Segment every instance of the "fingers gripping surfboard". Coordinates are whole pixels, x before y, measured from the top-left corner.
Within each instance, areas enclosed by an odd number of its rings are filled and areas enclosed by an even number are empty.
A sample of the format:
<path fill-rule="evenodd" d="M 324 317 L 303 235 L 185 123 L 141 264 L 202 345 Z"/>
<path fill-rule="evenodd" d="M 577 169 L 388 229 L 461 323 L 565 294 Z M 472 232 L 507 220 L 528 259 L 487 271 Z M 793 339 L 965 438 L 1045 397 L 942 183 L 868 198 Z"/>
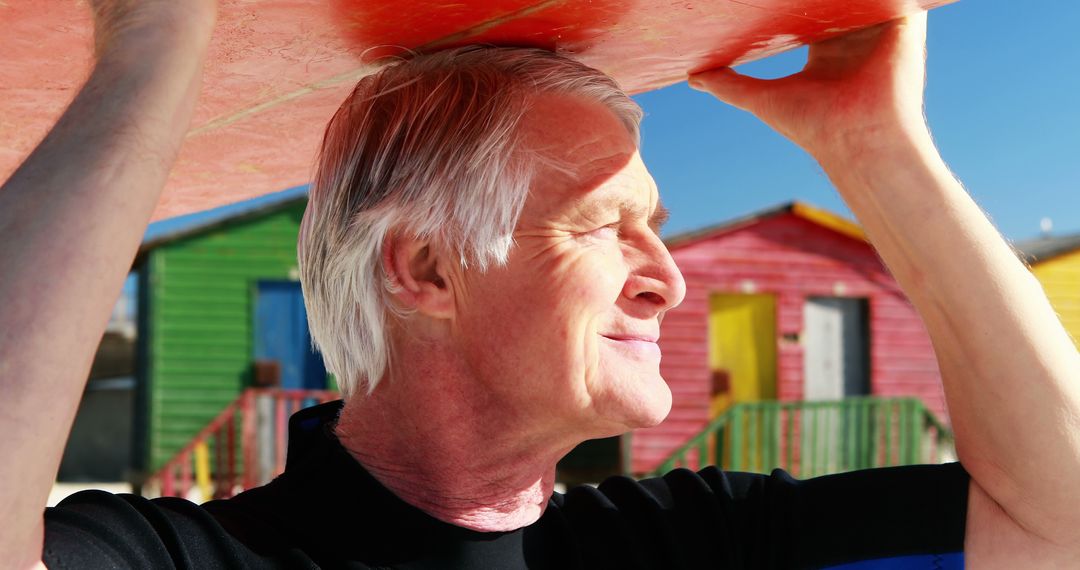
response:
<path fill-rule="evenodd" d="M 307 183 L 324 125 L 356 80 L 374 69 L 379 58 L 473 43 L 540 47 L 574 57 L 615 77 L 625 89 L 638 93 L 682 81 L 689 72 L 742 63 L 947 3 L 952 0 L 583 0 L 481 0 L 477 1 L 397 0 L 222 0 L 196 118 L 154 217 L 158 219 L 217 207 Z M 70 101 L 89 71 L 92 27 L 84 6 L 74 3 L 10 0 L 0 4 L 0 21 L 6 22 L 0 49 L 7 56 L 0 68 L 0 179 L 6 179 L 42 137 Z"/>

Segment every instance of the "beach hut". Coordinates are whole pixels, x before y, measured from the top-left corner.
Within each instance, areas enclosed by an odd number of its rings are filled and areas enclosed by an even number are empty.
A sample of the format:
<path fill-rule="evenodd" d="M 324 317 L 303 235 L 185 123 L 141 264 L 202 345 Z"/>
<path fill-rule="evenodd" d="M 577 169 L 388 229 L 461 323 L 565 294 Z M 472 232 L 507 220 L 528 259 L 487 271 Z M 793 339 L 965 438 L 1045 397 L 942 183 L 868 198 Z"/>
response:
<path fill-rule="evenodd" d="M 662 373 L 673 391 L 673 408 L 668 418 L 657 427 L 637 431 L 623 441 L 624 472 L 647 473 L 665 464 L 672 454 L 736 404 L 755 402 L 818 402 L 863 397 L 858 404 L 872 410 L 873 398 L 916 397 L 930 416 L 944 418 L 945 408 L 940 375 L 929 339 L 922 322 L 857 225 L 843 217 L 803 203 L 794 202 L 741 218 L 671 237 L 665 240 L 688 285 L 684 303 L 667 313 L 661 326 Z M 855 432 L 864 430 L 852 417 L 867 425 L 874 420 L 836 410 L 832 433 L 850 438 L 895 437 L 893 429 L 907 436 L 923 428 L 923 420 L 884 419 L 872 436 Z M 901 461 L 919 461 L 919 437 L 907 437 Z M 788 408 L 790 412 L 762 411 L 776 414 L 770 426 L 799 416 L 806 422 L 809 412 Z M 769 449 L 772 455 L 800 451 L 790 444 Z M 843 443 L 843 453 L 857 453 L 855 446 Z M 874 465 L 879 458 L 864 458 L 860 464 Z"/>
<path fill-rule="evenodd" d="M 296 245 L 299 226 L 306 203 L 306 194 L 245 209 L 227 216 L 205 216 L 199 221 L 146 239 L 139 250 L 133 267 L 138 279 L 133 464 L 137 479 L 158 469 L 186 445 L 247 388 L 263 384 L 294 389 L 326 389 L 328 378 L 319 355 L 312 352 L 298 277 Z"/>
<path fill-rule="evenodd" d="M 1044 237 L 1020 242 L 1015 245 L 1021 256 L 1029 265 L 1033 273 L 1042 285 L 1053 307 L 1075 343 L 1080 349 L 1080 233 L 1066 236 Z"/>

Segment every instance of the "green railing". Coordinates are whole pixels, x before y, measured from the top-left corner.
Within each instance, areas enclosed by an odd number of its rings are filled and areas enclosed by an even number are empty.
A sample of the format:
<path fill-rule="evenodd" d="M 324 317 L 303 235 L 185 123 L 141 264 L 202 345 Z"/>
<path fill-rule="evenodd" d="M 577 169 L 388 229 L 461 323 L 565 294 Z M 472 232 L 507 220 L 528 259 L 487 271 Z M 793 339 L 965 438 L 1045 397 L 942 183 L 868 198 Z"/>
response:
<path fill-rule="evenodd" d="M 673 453 L 652 475 L 659 475 L 678 467 L 697 469 L 714 463 L 727 470 L 768 473 L 775 468 L 783 468 L 796 477 L 804 478 L 859 469 L 896 465 L 936 463 L 955 457 L 951 432 L 917 398 L 890 398 L 860 397 L 834 401 L 757 402 L 735 404 L 712 422 L 701 432 Z"/>

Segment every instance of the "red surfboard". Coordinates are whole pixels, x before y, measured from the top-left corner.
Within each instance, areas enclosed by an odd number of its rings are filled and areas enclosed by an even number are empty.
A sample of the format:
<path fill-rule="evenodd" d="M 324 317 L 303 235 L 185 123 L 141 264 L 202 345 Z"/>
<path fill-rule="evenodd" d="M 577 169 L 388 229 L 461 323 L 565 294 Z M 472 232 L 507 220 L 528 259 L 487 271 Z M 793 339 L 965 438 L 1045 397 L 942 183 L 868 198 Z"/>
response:
<path fill-rule="evenodd" d="M 204 87 L 194 123 L 154 217 L 158 219 L 216 207 L 307 183 L 323 127 L 355 81 L 372 70 L 379 57 L 473 43 L 537 46 L 572 56 L 615 77 L 625 89 L 638 93 L 684 80 L 689 72 L 742 63 L 952 1 L 944 0 L 495 0 L 467 2 L 378 0 L 222 0 L 219 22 L 212 44 Z M 9 0 L 0 4 L 0 21 L 6 22 L 0 48 L 6 59 L 0 66 L 0 180 L 6 179 L 55 121 L 89 72 L 92 25 L 85 7 L 77 3 Z"/>

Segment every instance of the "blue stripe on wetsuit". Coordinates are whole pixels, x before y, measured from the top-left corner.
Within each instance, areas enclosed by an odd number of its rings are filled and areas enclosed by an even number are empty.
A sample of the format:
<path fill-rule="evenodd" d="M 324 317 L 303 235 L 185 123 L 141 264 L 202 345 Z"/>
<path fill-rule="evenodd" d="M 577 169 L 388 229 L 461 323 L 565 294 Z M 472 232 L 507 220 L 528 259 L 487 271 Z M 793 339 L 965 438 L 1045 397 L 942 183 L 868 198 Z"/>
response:
<path fill-rule="evenodd" d="M 829 567 L 825 570 L 906 570 L 910 569 L 919 570 L 964 570 L 964 557 L 962 552 L 954 553 L 905 556 L 866 560 Z"/>

